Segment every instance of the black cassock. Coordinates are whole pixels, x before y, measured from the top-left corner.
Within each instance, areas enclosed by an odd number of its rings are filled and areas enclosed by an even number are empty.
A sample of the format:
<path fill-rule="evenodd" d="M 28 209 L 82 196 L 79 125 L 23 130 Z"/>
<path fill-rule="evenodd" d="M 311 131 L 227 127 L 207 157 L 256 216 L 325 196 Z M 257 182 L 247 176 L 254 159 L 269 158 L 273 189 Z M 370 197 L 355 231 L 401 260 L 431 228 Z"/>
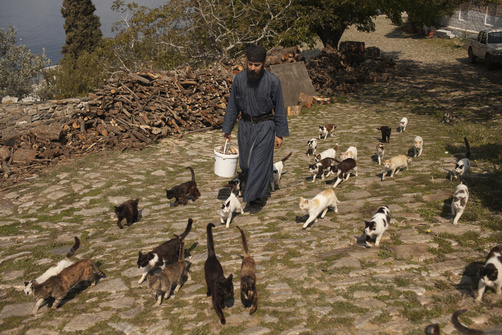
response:
<path fill-rule="evenodd" d="M 273 157 L 275 136 L 282 137 L 289 135 L 288 126 L 280 81 L 275 75 L 268 71 L 264 71 L 260 81 L 250 81 L 247 77 L 247 69 L 237 74 L 234 79 L 228 104 L 226 110 L 222 129 L 223 133 L 231 133 L 240 112 L 251 117 L 258 117 L 275 112 L 275 119 L 255 123 L 240 119 L 238 129 L 239 164 L 242 171 L 248 171 L 248 176 L 243 201 L 248 202 L 267 196 L 267 190 L 273 178 Z"/>

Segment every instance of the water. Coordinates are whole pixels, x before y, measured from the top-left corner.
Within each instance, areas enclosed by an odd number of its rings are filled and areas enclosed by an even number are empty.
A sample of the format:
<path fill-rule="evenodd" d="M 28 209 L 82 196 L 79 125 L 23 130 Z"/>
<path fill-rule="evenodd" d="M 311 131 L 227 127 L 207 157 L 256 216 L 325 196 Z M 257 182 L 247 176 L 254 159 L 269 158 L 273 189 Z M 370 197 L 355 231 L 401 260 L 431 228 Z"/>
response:
<path fill-rule="evenodd" d="M 46 55 L 51 61 L 53 65 L 58 63 L 62 56 L 61 49 L 65 42 L 65 34 L 63 26 L 64 20 L 61 14 L 61 9 L 63 0 L 0 0 L 0 28 L 7 30 L 10 25 L 16 27 L 16 45 L 24 44 L 35 54 L 41 54 L 43 49 L 45 49 Z M 101 29 L 104 37 L 113 37 L 114 35 L 111 30 L 112 24 L 121 20 L 120 14 L 111 10 L 113 0 L 92 0 L 97 10 L 93 13 L 100 17 Z M 135 2 L 140 5 L 154 8 L 166 3 L 169 0 L 138 0 L 134 1 L 125 1 L 126 3 Z"/>

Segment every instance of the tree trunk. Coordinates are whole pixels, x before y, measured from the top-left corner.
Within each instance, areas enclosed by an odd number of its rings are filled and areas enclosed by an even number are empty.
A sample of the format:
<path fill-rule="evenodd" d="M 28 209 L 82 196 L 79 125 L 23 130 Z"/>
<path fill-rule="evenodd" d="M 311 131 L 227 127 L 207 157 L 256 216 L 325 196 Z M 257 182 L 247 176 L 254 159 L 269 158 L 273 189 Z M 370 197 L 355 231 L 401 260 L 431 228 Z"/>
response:
<path fill-rule="evenodd" d="M 336 49 L 338 49 L 339 42 L 343 34 L 347 27 L 345 25 L 341 28 L 337 29 L 333 29 L 328 27 L 323 27 L 320 26 L 316 27 L 316 33 L 319 37 L 323 43 L 324 47 L 330 46 Z"/>

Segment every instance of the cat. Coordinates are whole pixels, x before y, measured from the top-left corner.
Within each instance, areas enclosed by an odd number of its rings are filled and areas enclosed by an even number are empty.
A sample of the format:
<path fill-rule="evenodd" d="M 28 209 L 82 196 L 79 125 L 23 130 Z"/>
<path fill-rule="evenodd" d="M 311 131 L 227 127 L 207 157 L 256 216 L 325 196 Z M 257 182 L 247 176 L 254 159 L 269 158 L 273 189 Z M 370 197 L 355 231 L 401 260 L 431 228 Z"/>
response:
<path fill-rule="evenodd" d="M 66 255 L 65 259 L 61 260 L 54 266 L 45 271 L 42 275 L 31 281 L 25 281 L 24 284 L 25 285 L 24 290 L 25 294 L 29 295 L 33 293 L 33 284 L 40 284 L 46 281 L 50 277 L 58 274 L 65 268 L 66 268 L 74 263 L 70 259 L 80 247 L 80 241 L 78 237 L 74 237 L 75 241 L 74 244 Z"/>
<path fill-rule="evenodd" d="M 326 139 L 329 135 L 330 137 L 332 133 L 337 126 L 334 124 L 327 124 L 323 126 L 319 126 L 319 130 L 320 134 L 319 135 L 319 139 Z"/>
<path fill-rule="evenodd" d="M 249 253 L 245 233 L 239 226 L 235 226 L 240 230 L 242 242 L 244 252 L 244 256 L 242 261 L 241 270 L 241 278 L 240 276 L 241 283 L 240 287 L 241 291 L 241 300 L 245 307 L 251 307 L 249 314 L 253 314 L 257 310 L 258 300 L 258 293 L 256 287 L 256 264 L 254 259 Z"/>
<path fill-rule="evenodd" d="M 184 277 L 187 277 L 187 280 L 191 280 L 191 276 L 187 268 L 187 264 L 184 259 L 184 242 L 179 240 L 180 247 L 177 262 L 171 263 L 160 272 L 154 275 L 148 275 L 149 287 L 152 292 L 154 292 L 154 298 L 158 307 L 161 304 L 163 299 L 169 299 L 173 284 L 177 284 L 173 292 L 175 294 L 179 291 Z M 166 293 L 168 294 L 167 298 L 165 297 Z"/>
<path fill-rule="evenodd" d="M 411 158 L 409 158 L 405 155 L 397 155 L 399 156 L 395 156 L 390 159 L 386 160 L 384 160 L 384 169 L 382 173 L 382 180 L 383 182 L 388 171 L 392 171 L 390 177 L 394 177 L 394 174 L 398 174 L 402 169 L 407 168 L 408 168 L 408 162 L 411 162 Z"/>
<path fill-rule="evenodd" d="M 357 170 L 357 166 L 356 161 L 352 158 L 347 158 L 331 168 L 334 171 L 336 171 L 337 178 L 332 188 L 336 188 L 339 183 L 343 180 L 347 180 L 350 176 L 350 171 L 354 171 L 356 176 L 358 175 Z"/>
<path fill-rule="evenodd" d="M 403 117 L 400 121 L 400 132 L 404 132 L 406 128 L 408 123 L 408 119 L 405 117 Z"/>
<path fill-rule="evenodd" d="M 216 226 L 212 223 L 207 224 L 207 238 L 208 256 L 205 262 L 204 267 L 205 279 L 207 286 L 207 296 L 211 296 L 213 307 L 220 320 L 221 324 L 226 325 L 226 320 L 223 311 L 225 300 L 233 299 L 234 294 L 233 279 L 233 275 L 231 274 L 225 279 L 223 269 L 215 253 L 212 228 Z"/>
<path fill-rule="evenodd" d="M 193 197 L 192 200 L 194 202 L 199 198 L 201 194 L 198 189 L 195 179 L 195 175 L 194 171 L 191 167 L 187 167 L 187 169 L 190 169 L 192 176 L 192 180 L 173 187 L 169 190 L 165 189 L 167 199 L 175 198 L 176 200 L 174 206 L 178 206 L 180 198 L 181 198 L 184 205 L 186 205 L 188 201 L 187 199 L 187 195 L 191 195 Z"/>
<path fill-rule="evenodd" d="M 340 153 L 340 160 L 342 160 L 342 161 L 348 158 L 352 158 L 355 160 L 357 160 L 357 148 L 354 146 L 350 146 L 344 153 Z"/>
<path fill-rule="evenodd" d="M 117 215 L 118 219 L 116 223 L 119 229 L 123 229 L 121 222 L 125 217 L 127 226 L 129 226 L 138 219 L 138 208 L 139 198 L 134 200 L 129 200 L 123 203 L 119 206 L 114 206 L 114 210 Z"/>
<path fill-rule="evenodd" d="M 309 165 L 309 171 L 313 176 L 313 183 L 315 180 L 317 175 L 320 174 L 323 181 L 326 177 L 330 176 L 333 172 L 332 173 L 331 167 L 334 166 L 337 162 L 335 158 L 328 157 L 323 159 L 316 163 Z M 326 174 L 323 172 L 327 171 L 327 173 Z"/>
<path fill-rule="evenodd" d="M 91 282 L 91 287 L 96 284 L 100 277 L 107 277 L 91 260 L 87 259 L 85 260 L 81 260 L 62 270 L 59 274 L 52 276 L 44 282 L 40 284 L 36 283 L 33 284 L 33 294 L 37 301 L 32 314 L 36 314 L 38 310 L 45 300 L 52 296 L 55 300 L 51 308 L 57 308 L 60 304 L 62 300 L 67 294 L 71 288 L 80 282 L 83 281 Z"/>
<path fill-rule="evenodd" d="M 390 143 L 390 137 L 392 129 L 390 127 L 386 126 L 382 126 L 382 127 L 376 129 L 379 130 L 380 130 L 382 134 L 382 142 L 386 143 Z"/>
<path fill-rule="evenodd" d="M 458 331 L 464 334 L 473 335 L 498 335 L 502 334 L 502 326 L 496 326 L 492 328 L 488 329 L 480 330 L 466 327 L 459 322 L 458 317 L 463 314 L 468 311 L 465 309 L 454 312 L 451 319 L 454 326 Z"/>
<path fill-rule="evenodd" d="M 443 113 L 443 117 L 441 123 L 448 123 L 452 121 L 453 121 L 453 112 L 451 111 L 446 111 Z"/>
<path fill-rule="evenodd" d="M 471 153 L 469 143 L 466 137 L 464 137 L 464 141 L 466 146 L 466 158 L 460 159 L 456 164 L 453 173 L 455 180 L 459 177 L 464 179 L 467 175 L 470 169 L 471 164 L 470 159 Z"/>
<path fill-rule="evenodd" d="M 499 245 L 492 248 L 487 257 L 484 267 L 480 271 L 479 275 L 480 279 L 478 286 L 477 296 L 475 300 L 479 303 L 482 299 L 482 297 L 486 287 L 494 287 L 497 295 L 502 294 L 502 245 Z"/>
<path fill-rule="evenodd" d="M 336 212 L 338 212 L 338 208 L 337 206 L 340 202 L 337 198 L 334 189 L 328 189 L 323 191 L 318 194 L 313 198 L 309 200 L 302 197 L 301 196 L 299 206 L 300 210 L 307 210 L 309 216 L 307 220 L 303 225 L 303 229 L 306 229 L 312 222 L 316 222 L 319 214 L 321 214 L 321 220 L 325 216 L 330 206 L 334 207 Z"/>
<path fill-rule="evenodd" d="M 138 282 L 138 285 L 142 283 L 147 279 L 147 275 L 151 268 L 165 266 L 172 262 L 175 262 L 178 258 L 178 253 L 180 242 L 183 242 L 186 237 L 190 232 L 192 227 L 193 221 L 191 218 L 189 218 L 185 231 L 180 235 L 173 239 L 167 241 L 156 247 L 151 251 L 144 254 L 140 251 L 139 252 L 137 263 L 138 268 L 143 268 L 143 273 L 141 277 Z"/>
<path fill-rule="evenodd" d="M 281 160 L 277 162 L 273 165 L 273 179 L 271 183 L 271 188 L 273 192 L 277 188 L 279 188 L 279 184 L 281 179 L 282 173 L 284 167 L 284 163 L 292 154 L 292 152 L 291 152 Z"/>
<path fill-rule="evenodd" d="M 423 140 L 421 136 L 416 136 L 414 139 L 414 157 L 417 158 L 422 154 L 423 148 Z"/>
<path fill-rule="evenodd" d="M 222 203 L 220 211 L 220 220 L 221 224 L 226 223 L 226 228 L 229 228 L 230 223 L 232 219 L 232 214 L 236 211 L 240 211 L 241 214 L 244 214 L 244 212 L 241 204 L 237 197 L 237 191 L 234 185 L 227 185 L 233 187 L 229 196 L 224 203 Z"/>
<path fill-rule="evenodd" d="M 246 171 L 242 171 L 238 173 L 238 174 L 234 179 L 229 182 L 228 183 L 228 184 L 235 185 L 235 187 L 238 192 L 238 196 L 242 196 L 242 192 L 243 192 L 246 186 L 247 177 L 247 173 Z"/>
<path fill-rule="evenodd" d="M 451 210 L 453 218 L 453 224 L 457 224 L 466 207 L 468 201 L 469 195 L 468 187 L 461 183 L 456 188 L 453 195 L 453 199 L 451 205 Z"/>
<path fill-rule="evenodd" d="M 307 156 L 314 155 L 316 151 L 317 147 L 317 139 L 315 138 L 313 138 L 309 140 L 307 146 L 307 150 L 306 154 Z"/>
<path fill-rule="evenodd" d="M 384 156 L 385 147 L 383 143 L 379 143 L 376 145 L 377 157 L 379 166 L 380 166 Z"/>
<path fill-rule="evenodd" d="M 337 142 L 334 147 L 329 149 L 325 150 L 319 154 L 315 155 L 314 158 L 314 159 L 316 163 L 327 157 L 334 158 L 336 157 L 336 154 L 339 147 Z"/>
<path fill-rule="evenodd" d="M 366 241 L 366 245 L 370 246 L 369 245 L 369 241 L 373 238 L 375 238 L 375 246 L 379 246 L 379 243 L 385 231 L 388 227 L 390 223 L 390 209 L 386 206 L 380 206 L 377 211 L 370 221 L 365 220 L 365 228 L 364 232 Z"/>

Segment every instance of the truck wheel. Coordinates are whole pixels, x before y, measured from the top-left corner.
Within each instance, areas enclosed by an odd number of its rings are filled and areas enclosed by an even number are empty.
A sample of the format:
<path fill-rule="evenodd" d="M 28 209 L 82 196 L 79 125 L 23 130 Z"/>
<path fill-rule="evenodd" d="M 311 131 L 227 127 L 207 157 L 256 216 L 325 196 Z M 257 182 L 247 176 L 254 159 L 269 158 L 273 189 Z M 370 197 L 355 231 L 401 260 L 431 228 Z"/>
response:
<path fill-rule="evenodd" d="M 468 52 L 468 57 L 471 64 L 474 64 L 476 61 L 476 56 L 474 55 L 471 47 L 469 47 Z"/>
<path fill-rule="evenodd" d="M 485 61 L 486 67 L 488 70 L 492 70 L 493 68 L 493 64 L 492 60 L 491 55 L 487 53 L 485 56 Z"/>

